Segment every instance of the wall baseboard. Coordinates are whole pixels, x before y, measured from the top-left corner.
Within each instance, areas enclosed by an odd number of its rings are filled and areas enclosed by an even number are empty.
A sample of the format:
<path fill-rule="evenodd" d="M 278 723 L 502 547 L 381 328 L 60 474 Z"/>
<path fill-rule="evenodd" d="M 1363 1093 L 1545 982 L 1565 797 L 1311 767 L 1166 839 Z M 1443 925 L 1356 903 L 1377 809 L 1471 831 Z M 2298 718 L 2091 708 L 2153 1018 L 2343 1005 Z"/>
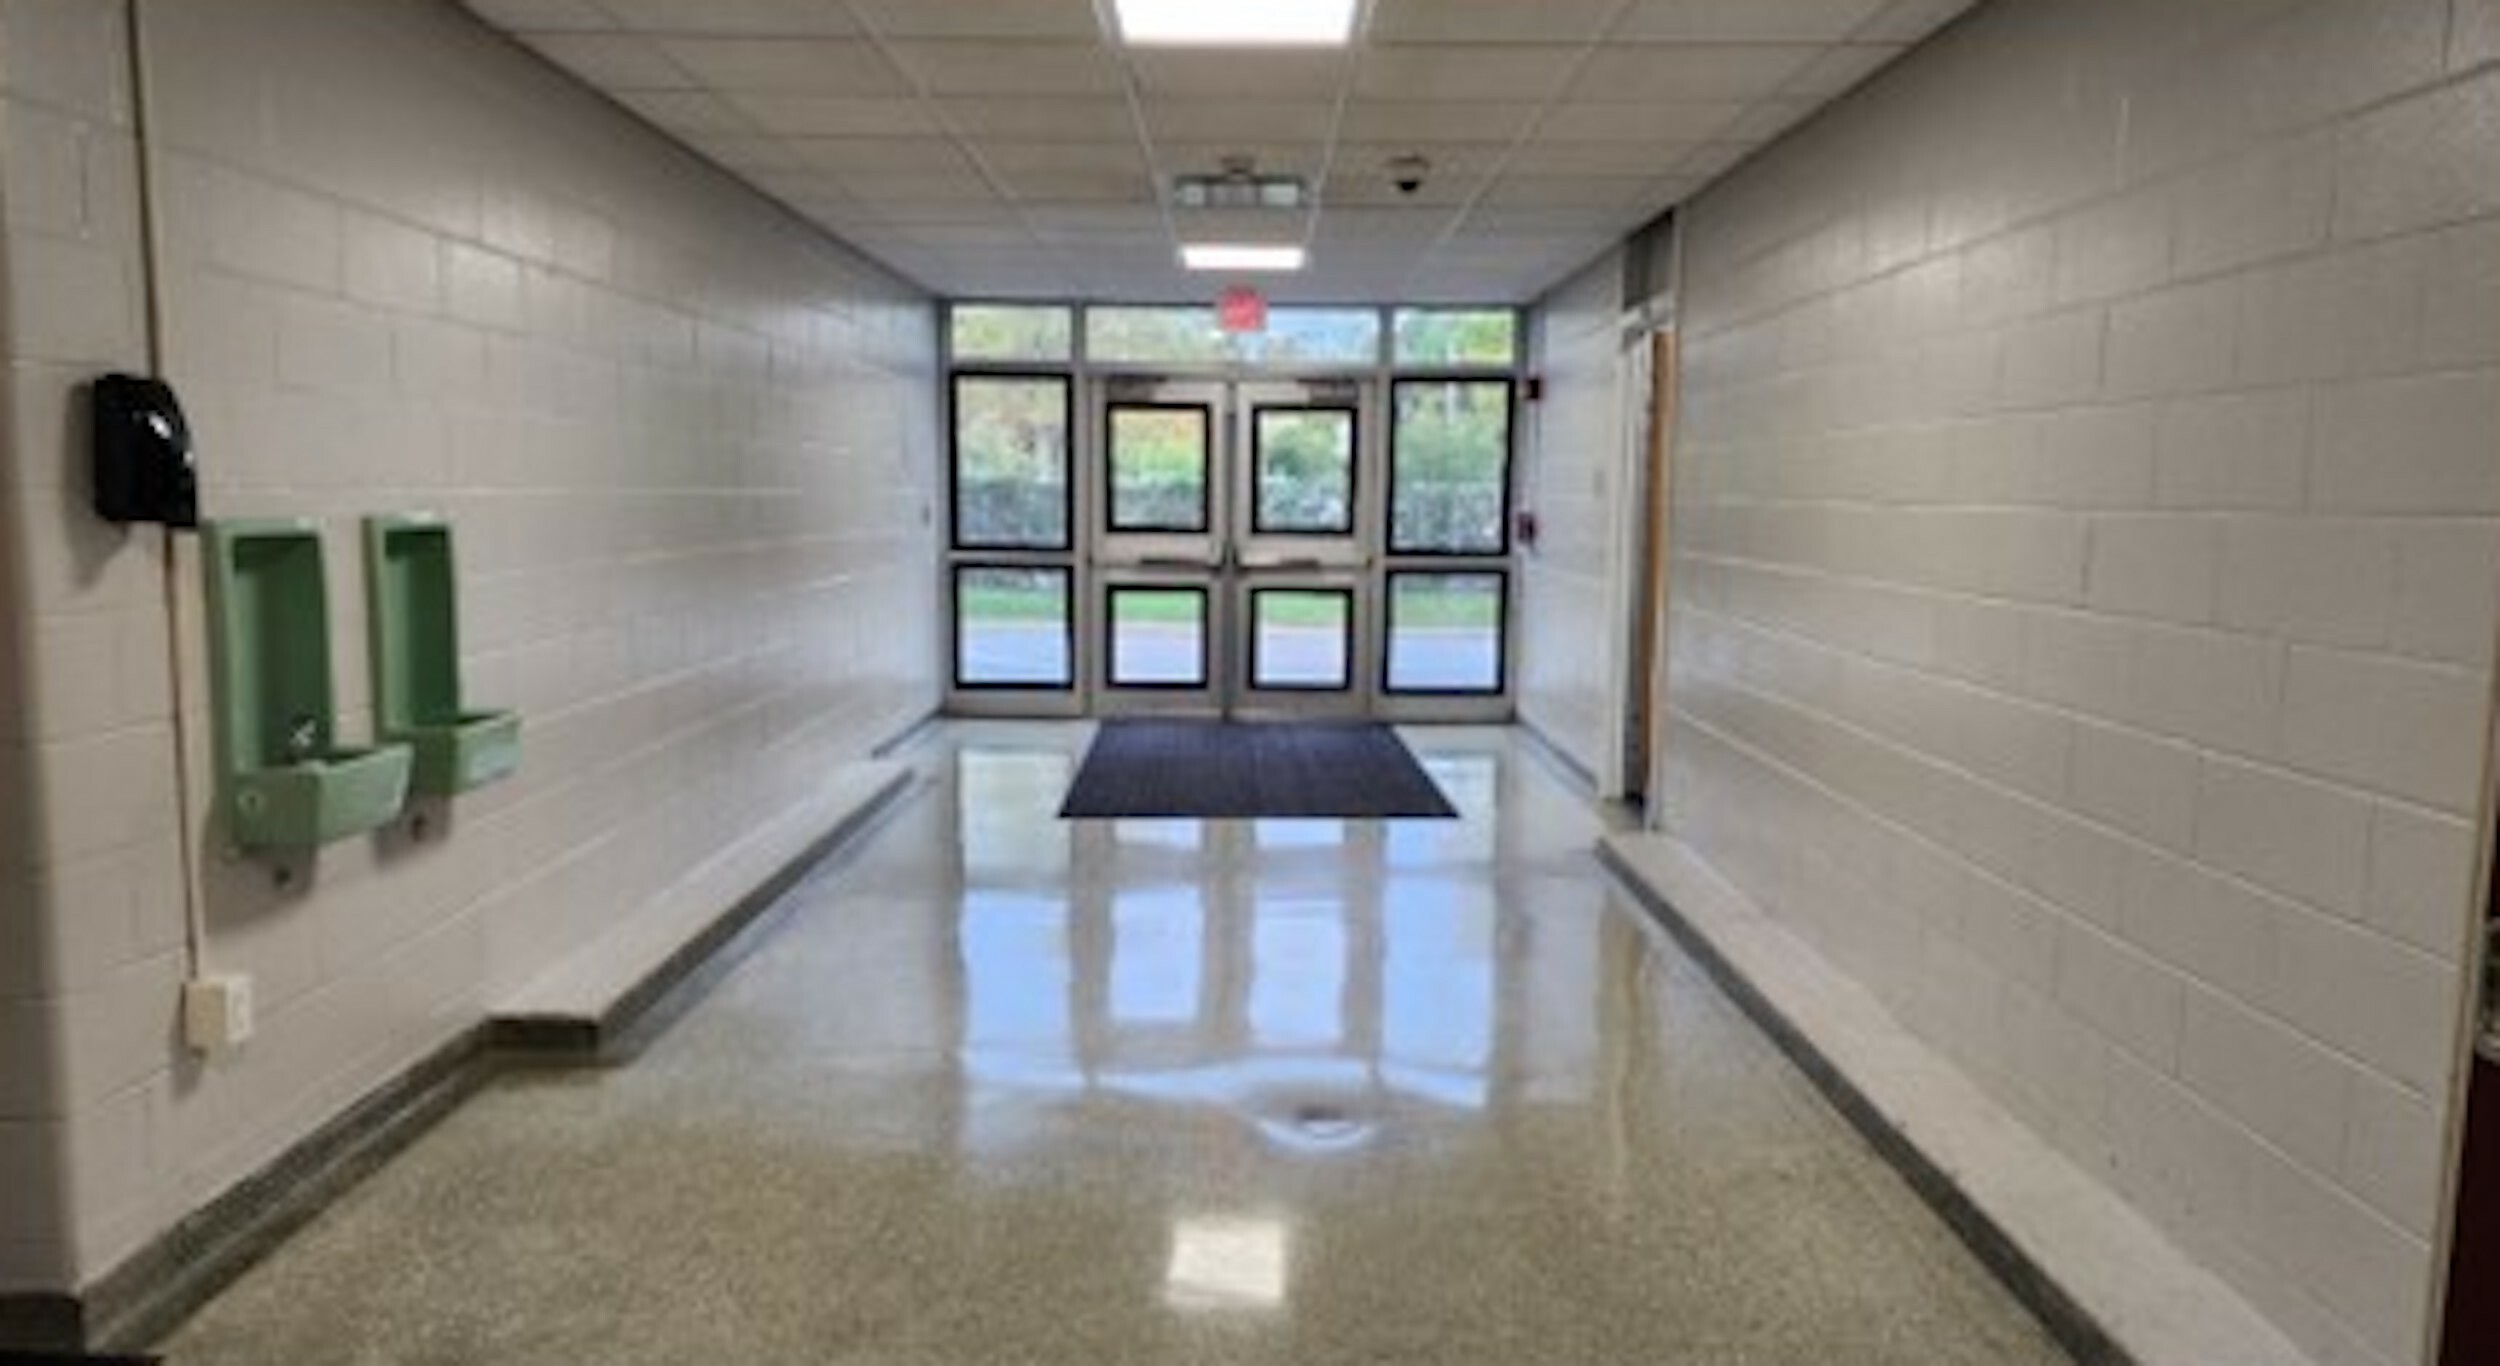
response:
<path fill-rule="evenodd" d="M 311 1134 L 138 1250 L 80 1293 L 0 1293 L 0 1350 L 58 1353 L 136 1351 L 156 1343 L 340 1198 L 508 1068 L 607 1065 L 628 1057 L 688 1009 L 778 922 L 769 914 L 803 878 L 857 842 L 917 786 L 896 780 L 786 862 L 599 1016 L 581 1020 L 491 1019 L 456 1036 L 385 1082 Z"/>

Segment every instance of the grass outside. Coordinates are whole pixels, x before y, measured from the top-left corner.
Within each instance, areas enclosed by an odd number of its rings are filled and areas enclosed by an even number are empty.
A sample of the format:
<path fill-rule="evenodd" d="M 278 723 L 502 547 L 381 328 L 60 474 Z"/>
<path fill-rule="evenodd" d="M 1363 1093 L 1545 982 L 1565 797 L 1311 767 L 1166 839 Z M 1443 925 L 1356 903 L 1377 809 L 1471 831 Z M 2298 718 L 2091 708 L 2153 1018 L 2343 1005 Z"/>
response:
<path fill-rule="evenodd" d="M 1497 623 L 1496 603 L 1490 597 L 1478 594 L 1405 595 L 1399 603 L 1398 624 L 1404 628 L 1493 630 Z M 1064 610 L 1062 596 L 1053 591 L 974 587 L 963 595 L 964 618 L 972 622 L 1058 623 Z M 1335 600 L 1286 597 L 1266 602 L 1265 621 L 1277 626 L 1334 628 L 1342 622 Z M 1188 623 L 1196 621 L 1196 599 L 1188 595 L 1141 595 L 1123 601 L 1122 619 L 1138 623 Z"/>

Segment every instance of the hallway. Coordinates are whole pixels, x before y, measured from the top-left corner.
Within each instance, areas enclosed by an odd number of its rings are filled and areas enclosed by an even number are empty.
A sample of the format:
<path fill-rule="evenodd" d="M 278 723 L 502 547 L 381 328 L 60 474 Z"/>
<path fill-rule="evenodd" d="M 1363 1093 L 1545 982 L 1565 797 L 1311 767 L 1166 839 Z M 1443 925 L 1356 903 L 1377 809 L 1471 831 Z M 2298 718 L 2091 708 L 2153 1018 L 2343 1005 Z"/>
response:
<path fill-rule="evenodd" d="M 1749 1021 L 1595 867 L 1598 819 L 1541 755 L 1503 729 L 1411 731 L 1408 738 L 1463 815 L 1457 822 L 1063 823 L 1052 815 L 1089 734 L 1083 726 L 953 724 L 905 755 L 932 781 L 741 940 L 731 969 L 630 1064 L 606 1070 L 507 1075 L 206 1308 L 164 1348 L 179 1366 L 285 1361 L 518 1363 L 598 1361 L 1712 1363 L 1716 1366 L 2021 1366 L 2066 1358 Z"/>

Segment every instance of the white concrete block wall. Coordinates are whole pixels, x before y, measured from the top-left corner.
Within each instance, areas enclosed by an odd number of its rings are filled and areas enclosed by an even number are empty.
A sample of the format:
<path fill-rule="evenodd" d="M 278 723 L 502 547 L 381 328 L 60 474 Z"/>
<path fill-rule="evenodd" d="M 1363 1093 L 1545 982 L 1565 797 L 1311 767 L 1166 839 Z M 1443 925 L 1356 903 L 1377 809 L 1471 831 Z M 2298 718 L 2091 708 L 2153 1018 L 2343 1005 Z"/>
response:
<path fill-rule="evenodd" d="M 1900 1016 L 2230 1279 L 2324 1362 L 2423 1362 L 2466 966 L 2500 575 L 2500 31 L 2489 0 L 2254 0 L 2192 7 L 2152 0 L 1993 3 L 1698 199 L 1685 214 L 1686 414 L 1678 456 L 1668 823 L 1748 893 L 1884 997 Z"/>
<path fill-rule="evenodd" d="M 1620 475 L 1618 362 L 1623 260 L 1620 251 L 1607 253 L 1540 301 L 1531 315 L 1532 371 L 1543 379 L 1544 399 L 1526 409 L 1523 427 L 1533 441 L 1520 501 L 1541 519 L 1539 543 L 1520 555 L 1517 694 L 1520 716 L 1587 772 L 1600 775 L 1611 765 L 1608 671 L 1615 632 L 1607 617 L 1617 509 L 1612 490 Z"/>
<path fill-rule="evenodd" d="M 456 803 L 442 829 L 335 846 L 291 889 L 217 850 L 205 782 L 180 804 L 159 538 L 111 531 L 84 514 L 71 397 L 93 372 L 144 366 L 144 294 L 122 3 L 0 0 L 0 190 L 5 190 L 12 545 L 23 566 L 30 784 L 29 914 L 0 914 L 0 1008 L 31 1012 L 43 1058 L 0 1057 L 0 1188 L 15 1195 L 65 1134 L 68 1201 L 51 1219 L 0 1207 L 0 1289 L 60 1289 L 92 1278 L 541 973 L 641 915 L 734 901 L 756 868 L 796 852 L 824 828 L 813 802 L 835 771 L 935 705 L 935 318 L 930 303 L 548 69 L 447 4 L 236 0 L 146 5 L 170 376 L 182 389 L 201 443 L 210 516 L 317 516 L 329 530 L 335 665 L 349 737 L 370 733 L 358 517 L 431 507 L 458 524 L 469 694 L 526 714 L 524 775 Z M 210 967 L 255 977 L 260 1036 L 231 1062 L 192 1062 L 173 1035 L 183 944 L 182 827 L 200 831 Z M 180 561 L 183 697 L 193 772 L 208 773 L 207 697 L 196 554 Z"/>

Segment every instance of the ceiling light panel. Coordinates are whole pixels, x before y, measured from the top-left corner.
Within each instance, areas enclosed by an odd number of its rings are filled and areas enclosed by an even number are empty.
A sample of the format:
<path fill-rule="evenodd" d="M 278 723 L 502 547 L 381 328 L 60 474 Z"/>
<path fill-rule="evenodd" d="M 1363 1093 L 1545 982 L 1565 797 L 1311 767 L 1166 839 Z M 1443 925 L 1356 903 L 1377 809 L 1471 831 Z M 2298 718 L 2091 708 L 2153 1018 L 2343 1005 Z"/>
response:
<path fill-rule="evenodd" d="M 1142 0 L 1114 0 L 1121 37 L 1130 46 L 1213 47 L 1344 47 L 1352 42 L 1357 0 Z"/>
<path fill-rule="evenodd" d="M 1256 273 L 1301 271 L 1307 265 L 1308 253 L 1304 247 L 1254 244 L 1193 243 L 1182 245 L 1181 252 L 1183 264 L 1189 270 L 1199 272 Z"/>

